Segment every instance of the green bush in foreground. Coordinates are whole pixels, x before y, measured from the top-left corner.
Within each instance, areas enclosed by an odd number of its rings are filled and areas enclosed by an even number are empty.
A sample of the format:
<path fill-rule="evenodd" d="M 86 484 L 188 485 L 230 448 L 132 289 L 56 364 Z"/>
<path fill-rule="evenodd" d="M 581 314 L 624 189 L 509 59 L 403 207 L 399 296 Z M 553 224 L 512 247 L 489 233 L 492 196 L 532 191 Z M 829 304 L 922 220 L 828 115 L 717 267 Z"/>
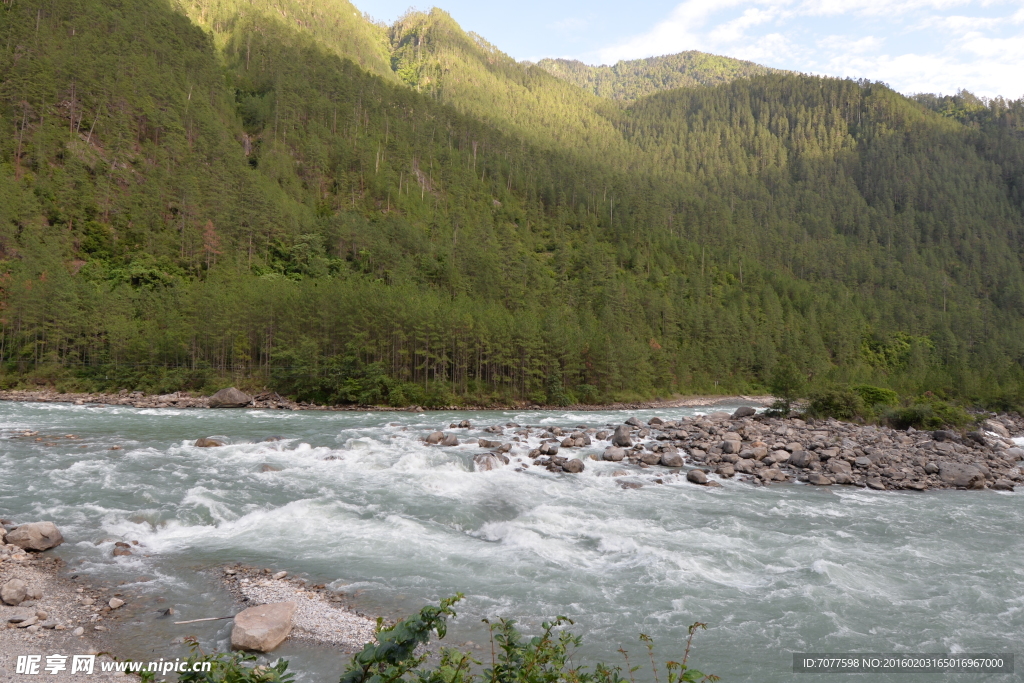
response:
<path fill-rule="evenodd" d="M 434 633 L 439 640 L 445 637 L 448 618 L 457 615 L 451 607 L 463 597 L 459 594 L 444 600 L 437 606 L 427 605 L 416 614 L 387 627 L 379 618 L 375 640 L 353 656 L 340 679 L 340 683 L 570 683 L 626 683 L 640 667 L 630 665 L 627 651 L 619 649 L 625 660 L 626 668 L 602 663 L 595 664 L 592 671 L 573 662 L 573 651 L 581 645 L 582 638 L 560 628 L 574 623 L 564 616 L 542 624 L 542 634 L 525 638 L 515 626 L 514 620 L 501 619 L 494 623 L 488 621 L 491 639 L 491 660 L 489 668 L 469 655 L 454 648 L 442 647 L 436 658 L 424 649 Z M 202 673 L 187 672 L 179 678 L 180 683 L 291 683 L 293 675 L 287 672 L 288 662 L 280 660 L 272 666 L 253 666 L 256 656 L 243 653 L 203 653 L 193 640 L 188 663 L 211 661 L 211 671 Z M 689 627 L 689 636 L 681 662 L 668 661 L 663 664 L 667 683 L 692 683 L 720 680 L 717 676 L 705 674 L 687 665 L 693 636 L 706 625 L 698 622 Z M 656 681 L 660 681 L 651 638 L 641 633 Z"/>

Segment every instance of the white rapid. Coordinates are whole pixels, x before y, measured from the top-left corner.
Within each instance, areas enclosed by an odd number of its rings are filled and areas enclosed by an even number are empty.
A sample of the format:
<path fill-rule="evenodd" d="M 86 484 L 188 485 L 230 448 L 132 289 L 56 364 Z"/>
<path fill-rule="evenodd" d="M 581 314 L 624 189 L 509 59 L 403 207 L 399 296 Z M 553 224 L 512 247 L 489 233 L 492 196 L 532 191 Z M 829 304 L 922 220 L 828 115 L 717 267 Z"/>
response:
<path fill-rule="evenodd" d="M 478 447 L 428 448 L 420 439 L 429 431 L 469 418 L 475 427 L 454 432 L 462 438 L 491 437 L 478 429 L 493 424 L 592 426 L 621 423 L 630 414 L 545 412 L 353 413 L 136 409 L 4 402 L 0 408 L 0 516 L 20 520 L 53 519 L 69 541 L 56 551 L 92 583 L 128 583 L 125 590 L 175 606 L 184 620 L 232 608 L 208 569 L 236 561 L 298 573 L 345 589 L 363 611 L 395 617 L 457 591 L 467 594 L 450 639 L 481 643 L 481 617 L 515 616 L 527 631 L 556 614 L 571 617 L 585 640 L 583 659 L 620 662 L 620 645 L 640 656 L 637 633 L 652 635 L 663 658 L 679 659 L 688 624 L 703 620 L 709 630 L 697 637 L 693 664 L 728 681 L 793 681 L 791 652 L 1014 652 L 1024 632 L 1024 498 L 1020 493 L 938 491 L 919 493 L 779 485 L 763 489 L 728 480 L 718 490 L 694 486 L 658 467 L 644 470 L 588 460 L 582 475 L 552 474 L 538 468 L 474 472 L 471 460 Z M 153 616 L 140 618 L 126 647 L 173 657 L 183 650 L 172 639 L 189 632 L 224 646 L 228 627 L 222 622 L 185 631 Z M 282 650 L 305 681 L 335 681 L 343 656 L 308 646 L 289 645 Z M 203 449 L 191 446 L 197 437 L 229 436 L 230 447 Z M 110 557 L 114 540 L 140 541 L 133 557 Z M 694 409 L 637 412 L 674 420 Z M 38 437 L 17 437 L 19 429 L 39 431 Z M 626 478 L 610 476 L 617 468 L 630 470 Z M 254 443 L 274 434 L 284 441 Z M 644 485 L 622 489 L 624 479 Z M 597 441 L 583 455 L 603 449 Z"/>

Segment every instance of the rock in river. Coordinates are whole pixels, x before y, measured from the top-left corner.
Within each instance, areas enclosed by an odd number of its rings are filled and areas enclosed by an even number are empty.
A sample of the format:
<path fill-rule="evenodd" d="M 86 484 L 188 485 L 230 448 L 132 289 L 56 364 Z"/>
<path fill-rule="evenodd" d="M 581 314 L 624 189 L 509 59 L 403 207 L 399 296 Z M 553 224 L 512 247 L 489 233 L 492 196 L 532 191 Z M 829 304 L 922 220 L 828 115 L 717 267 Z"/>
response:
<path fill-rule="evenodd" d="M 660 456 L 660 465 L 667 467 L 683 467 L 683 458 L 677 453 L 665 453 Z"/>
<path fill-rule="evenodd" d="M 292 618 L 296 609 L 296 602 L 281 602 L 251 607 L 242 611 L 234 617 L 234 624 L 231 635 L 231 646 L 235 649 L 269 652 L 278 646 L 290 633 L 292 626 Z"/>
<path fill-rule="evenodd" d="M 247 406 L 253 401 L 252 397 L 234 387 L 230 387 L 217 392 L 209 398 L 208 405 L 212 408 L 238 408 Z"/>
<path fill-rule="evenodd" d="M 473 456 L 474 468 L 477 471 L 488 471 L 498 469 L 509 462 L 508 457 L 503 454 L 495 453 L 481 453 Z"/>
<path fill-rule="evenodd" d="M 974 488 L 980 488 L 984 486 L 985 479 L 983 473 L 977 468 L 973 466 L 954 462 L 943 461 L 939 463 L 939 476 L 942 481 L 957 487 Z"/>
<path fill-rule="evenodd" d="M 563 472 L 572 473 L 579 473 L 583 471 L 585 466 L 582 460 L 575 458 L 569 458 L 562 465 Z"/>
<path fill-rule="evenodd" d="M 25 524 L 20 526 L 9 532 L 7 536 L 7 543 L 15 545 L 25 550 L 42 551 L 55 547 L 63 543 L 64 538 L 54 523 L 47 521 Z"/>
<path fill-rule="evenodd" d="M 627 448 L 631 446 L 632 444 L 629 427 L 625 425 L 619 425 L 615 430 L 611 440 L 612 445 L 615 446 Z"/>
<path fill-rule="evenodd" d="M 708 481 L 706 473 L 702 470 L 698 469 L 692 469 L 687 474 L 687 479 L 689 482 L 701 485 L 706 485 Z"/>
<path fill-rule="evenodd" d="M 602 460 L 617 462 L 622 461 L 625 457 L 625 450 L 621 448 L 613 446 L 606 448 L 602 455 Z"/>

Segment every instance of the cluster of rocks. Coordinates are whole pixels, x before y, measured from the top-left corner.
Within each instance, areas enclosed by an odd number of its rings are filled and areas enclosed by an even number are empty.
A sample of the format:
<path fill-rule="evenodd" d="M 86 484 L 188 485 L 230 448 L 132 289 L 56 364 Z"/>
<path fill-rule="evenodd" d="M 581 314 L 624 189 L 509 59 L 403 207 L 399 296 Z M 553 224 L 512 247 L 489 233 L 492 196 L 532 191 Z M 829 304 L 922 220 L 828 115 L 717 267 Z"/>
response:
<path fill-rule="evenodd" d="M 354 651 L 374 638 L 376 621 L 348 608 L 345 594 L 331 590 L 323 584 L 314 584 L 302 578 L 292 577 L 285 571 L 274 572 L 266 568 L 245 567 L 240 564 L 223 568 L 223 580 L 230 592 L 244 604 L 252 605 L 234 616 L 231 640 L 233 648 L 266 652 L 275 648 L 288 637 L 341 647 Z"/>
<path fill-rule="evenodd" d="M 775 419 L 753 414 L 753 409 L 741 409 L 732 415 L 716 414 L 672 423 L 659 421 L 637 430 L 638 435 L 647 430 L 654 439 L 688 451 L 687 463 L 728 478 L 738 475 L 757 484 L 795 480 L 822 486 L 837 484 L 869 487 L 877 490 L 955 488 L 1010 490 L 1024 478 L 1019 462 L 1024 459 L 1024 451 L 1011 440 L 1011 435 L 1024 433 L 1024 419 L 1011 415 L 994 416 L 983 422 L 981 429 L 964 434 L 946 430 L 929 431 L 897 430 L 883 427 L 855 425 L 834 420 Z"/>
<path fill-rule="evenodd" d="M 44 597 L 42 589 L 37 583 L 27 579 L 20 570 L 25 564 L 34 562 L 39 553 L 62 544 L 64 539 L 57 527 L 51 522 L 37 522 L 17 526 L 10 529 L 0 525 L 0 567 L 5 575 L 0 583 L 0 604 L 13 607 L 33 608 Z M 11 627 L 27 629 L 27 633 L 36 633 L 44 629 L 65 629 L 64 625 L 48 618 L 49 614 L 44 610 L 29 610 L 7 615 L 6 624 Z"/>
<path fill-rule="evenodd" d="M 0 605 L 18 609 L 4 615 L 6 625 L 11 628 L 24 629 L 27 634 L 43 634 L 47 631 L 64 631 L 76 622 L 97 622 L 106 614 L 123 606 L 126 602 L 116 595 L 97 605 L 99 594 L 94 597 L 86 594 L 87 587 L 77 588 L 73 610 L 67 599 L 53 606 L 39 606 L 46 596 L 41 585 L 53 581 L 39 570 L 63 567 L 61 559 L 44 556 L 44 552 L 63 543 L 64 539 L 58 528 L 50 521 L 23 524 L 12 528 L 0 527 Z M 73 629 L 72 635 L 81 636 L 85 630 L 84 625 Z M 92 623 L 94 630 L 107 630 L 104 626 Z"/>
<path fill-rule="evenodd" d="M 580 473 L 586 468 L 582 458 L 566 456 L 564 451 L 608 443 L 601 453 L 589 453 L 590 459 L 628 463 L 640 468 L 659 467 L 677 469 L 690 466 L 686 479 L 694 484 L 717 485 L 708 475 L 713 473 L 724 479 L 735 477 L 761 485 L 795 480 L 815 485 L 851 485 L 881 490 L 950 488 L 1011 490 L 1024 479 L 1020 461 L 1024 460 L 1024 451 L 1011 438 L 1024 433 L 1024 419 L 1016 415 L 990 415 L 977 430 L 961 434 L 950 430 L 920 431 L 850 424 L 831 419 L 819 421 L 790 418 L 768 418 L 751 407 L 742 407 L 731 413 L 724 412 L 672 421 L 655 417 L 644 423 L 634 417 L 622 424 L 604 429 L 579 425 L 573 428 L 547 427 L 523 427 L 514 423 L 489 426 L 482 431 L 499 439 L 461 439 L 453 432 L 434 431 L 425 437 L 425 443 L 445 448 L 474 443 L 488 451 L 474 454 L 473 459 L 476 470 L 491 470 L 510 464 L 515 457 L 518 471 L 534 465 L 556 472 Z M 470 422 L 452 423 L 448 429 L 470 429 Z M 531 448 L 526 443 L 529 438 L 540 438 L 539 447 Z"/>

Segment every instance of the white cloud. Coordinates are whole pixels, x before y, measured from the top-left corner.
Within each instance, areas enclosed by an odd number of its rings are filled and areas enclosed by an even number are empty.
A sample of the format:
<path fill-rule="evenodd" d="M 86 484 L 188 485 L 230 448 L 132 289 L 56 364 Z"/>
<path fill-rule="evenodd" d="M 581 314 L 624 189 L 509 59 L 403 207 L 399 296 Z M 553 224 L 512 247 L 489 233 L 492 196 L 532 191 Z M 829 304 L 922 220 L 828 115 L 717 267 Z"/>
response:
<path fill-rule="evenodd" d="M 694 49 L 757 61 L 771 66 L 805 72 L 881 80 L 904 92 L 953 92 L 963 87 L 982 95 L 1024 96 L 1024 0 L 720 0 L 684 0 L 665 18 L 646 32 L 595 53 L 598 62 L 605 63 Z"/>

